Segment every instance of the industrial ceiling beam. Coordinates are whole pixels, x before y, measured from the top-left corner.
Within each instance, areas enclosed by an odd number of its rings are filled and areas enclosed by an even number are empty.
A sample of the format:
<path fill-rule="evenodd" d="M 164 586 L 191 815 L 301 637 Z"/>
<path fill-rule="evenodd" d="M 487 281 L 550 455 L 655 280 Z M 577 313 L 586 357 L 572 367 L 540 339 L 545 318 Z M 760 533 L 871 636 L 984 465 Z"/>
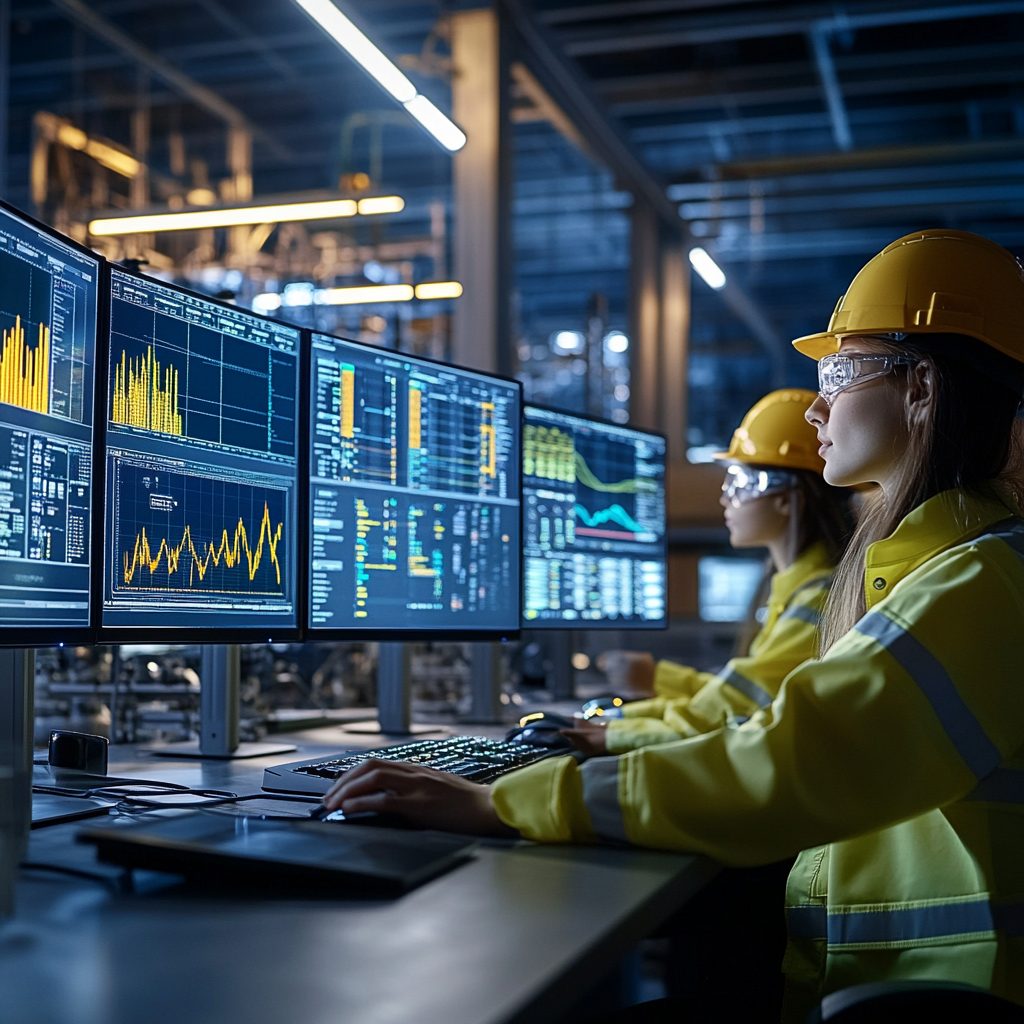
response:
<path fill-rule="evenodd" d="M 561 24 L 668 13 L 726 6 L 733 6 L 733 0 L 618 0 L 620 1 L 546 10 L 538 13 L 538 18 L 544 25 L 556 25 Z M 740 2 L 755 3 L 766 2 L 766 0 L 740 0 Z"/>
<path fill-rule="evenodd" d="M 626 25 L 613 25 L 604 34 L 588 33 L 586 37 L 569 38 L 562 47 L 568 55 L 575 57 L 672 47 L 688 46 L 756 38 L 770 38 L 791 35 L 806 35 L 816 25 L 826 26 L 830 32 L 844 32 L 860 29 L 1020 13 L 1024 13 L 1024 0 L 996 0 L 994 2 L 937 6 L 928 8 L 893 10 L 891 4 L 875 5 L 870 9 L 835 15 L 827 7 L 817 6 L 771 19 L 730 16 L 704 19 L 705 24 L 675 29 L 664 27 L 630 32 Z"/>
<path fill-rule="evenodd" d="M 672 231 L 680 235 L 686 248 L 693 244 L 688 228 L 679 216 L 676 207 L 668 200 L 663 188 L 639 161 L 618 129 L 598 105 L 581 73 L 559 54 L 521 0 L 499 0 L 537 64 L 530 69 L 548 80 L 544 84 L 551 87 L 556 99 L 592 147 L 640 200 L 648 204 L 657 217 Z M 728 284 L 719 293 L 730 308 L 768 350 L 776 362 L 781 358 L 783 342 L 753 301 L 730 277 Z"/>
<path fill-rule="evenodd" d="M 278 158 L 291 159 L 289 151 L 264 131 L 253 125 L 242 111 L 210 89 L 191 78 L 165 59 L 141 44 L 99 14 L 81 0 L 50 0 L 54 5 L 83 28 L 151 71 L 155 76 L 205 110 L 224 121 L 231 128 L 248 131 L 263 141 Z"/>

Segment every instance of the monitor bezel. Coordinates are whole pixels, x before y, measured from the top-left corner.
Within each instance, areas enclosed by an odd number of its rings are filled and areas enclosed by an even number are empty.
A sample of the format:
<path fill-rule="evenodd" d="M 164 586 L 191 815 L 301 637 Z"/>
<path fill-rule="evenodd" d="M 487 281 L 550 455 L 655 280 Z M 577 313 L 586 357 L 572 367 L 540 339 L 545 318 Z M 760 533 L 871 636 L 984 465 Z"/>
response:
<path fill-rule="evenodd" d="M 109 355 L 111 275 L 116 271 L 146 283 L 172 289 L 216 306 L 289 328 L 299 333 L 298 381 L 297 480 L 296 496 L 298 521 L 302 521 L 303 493 L 304 424 L 308 416 L 306 394 L 301 384 L 309 350 L 309 330 L 279 318 L 269 317 L 180 285 L 167 282 L 113 263 L 107 262 L 102 295 L 105 303 L 103 366 L 103 387 L 97 389 L 97 400 L 103 393 L 99 445 L 99 477 L 103 491 L 104 506 L 102 520 L 98 525 L 100 550 L 103 556 L 99 569 L 93 576 L 97 643 L 189 643 L 204 644 L 296 642 L 303 640 L 302 629 L 304 607 L 306 552 L 301 528 L 296 530 L 296 626 L 287 628 L 217 627 L 208 629 L 185 626 L 162 627 L 146 624 L 138 626 L 102 625 L 106 559 L 105 545 L 107 466 L 106 450 L 109 373 Z"/>
<path fill-rule="evenodd" d="M 669 626 L 668 603 L 668 443 L 667 433 L 628 423 L 617 423 L 607 418 L 546 405 L 535 402 L 524 403 L 522 407 L 522 423 L 525 428 L 527 407 L 562 416 L 570 416 L 615 429 L 630 429 L 640 433 L 661 438 L 665 444 L 665 484 L 666 528 L 661 544 L 663 561 L 665 566 L 665 617 L 655 622 L 632 622 L 620 620 L 526 620 L 522 605 L 525 595 L 525 588 L 521 588 L 521 632 L 545 631 L 600 632 L 614 630 L 633 632 L 665 631 Z M 521 572 L 525 572 L 525 542 L 521 554 L 522 567 Z"/>
<path fill-rule="evenodd" d="M 92 454 L 93 458 L 93 490 L 91 507 L 89 625 L 70 627 L 4 625 L 0 620 L 0 648 L 21 648 L 66 647 L 96 643 L 95 566 L 95 527 L 97 519 L 102 519 L 104 508 L 104 494 L 97 487 L 96 479 L 97 437 L 100 427 L 99 387 L 101 350 L 101 339 L 105 337 L 104 286 L 106 260 L 104 256 L 5 201 L 0 200 L 0 209 L 82 255 L 96 261 L 97 280 L 96 331 L 94 366 Z M 7 635 L 10 630 L 18 631 L 17 640 Z"/>
<path fill-rule="evenodd" d="M 519 639 L 521 625 L 506 630 L 488 629 L 475 630 L 442 628 L 405 628 L 398 626 L 390 628 L 340 627 L 314 627 L 309 622 L 310 603 L 309 596 L 309 564 L 310 560 L 308 488 L 311 475 L 311 439 L 308 434 L 310 409 L 312 405 L 312 381 L 306 392 L 308 403 L 306 417 L 307 445 L 304 477 L 307 489 L 307 527 L 304 538 L 306 554 L 305 565 L 306 570 L 305 617 L 302 623 L 305 641 L 312 642 L 376 641 L 383 642 L 397 640 L 401 642 L 432 641 L 437 642 L 502 642 Z M 347 343 L 372 352 L 381 352 L 455 370 L 477 374 L 511 384 L 517 389 L 519 397 L 519 443 L 520 447 L 518 520 L 519 534 L 518 557 L 518 604 L 521 608 L 523 589 L 522 535 L 523 531 L 522 472 L 521 468 L 522 412 L 524 407 L 522 382 L 510 375 L 461 366 L 454 363 L 396 349 L 388 349 L 321 330 L 309 330 L 309 350 L 311 359 L 313 335 Z"/>

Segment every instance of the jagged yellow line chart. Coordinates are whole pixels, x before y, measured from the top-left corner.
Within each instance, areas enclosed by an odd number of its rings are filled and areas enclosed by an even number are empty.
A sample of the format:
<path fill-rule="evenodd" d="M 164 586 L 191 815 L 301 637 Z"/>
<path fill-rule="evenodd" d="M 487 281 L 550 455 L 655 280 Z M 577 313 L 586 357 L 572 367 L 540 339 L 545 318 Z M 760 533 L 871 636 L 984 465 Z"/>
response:
<path fill-rule="evenodd" d="M 148 592 L 208 595 L 282 596 L 285 579 L 287 496 L 283 489 L 191 473 L 170 473 L 123 461 L 115 466 L 114 496 L 116 504 L 116 592 L 140 594 Z"/>

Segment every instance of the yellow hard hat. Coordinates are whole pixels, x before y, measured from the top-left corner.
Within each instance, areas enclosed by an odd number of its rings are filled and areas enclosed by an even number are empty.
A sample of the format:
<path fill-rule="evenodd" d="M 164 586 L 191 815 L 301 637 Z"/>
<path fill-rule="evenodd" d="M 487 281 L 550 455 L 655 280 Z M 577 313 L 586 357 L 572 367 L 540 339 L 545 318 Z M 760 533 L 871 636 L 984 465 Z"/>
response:
<path fill-rule="evenodd" d="M 955 334 L 971 336 L 1018 362 L 1024 362 L 1024 271 L 1010 252 L 986 238 L 967 232 L 938 229 L 916 232 L 896 240 L 867 263 L 838 302 L 826 332 L 798 338 L 793 343 L 799 352 L 817 360 L 839 350 L 842 337 L 857 334 Z"/>
<path fill-rule="evenodd" d="M 823 473 L 825 464 L 818 452 L 819 445 L 816 429 L 806 421 L 804 414 L 817 397 L 815 392 L 804 389 L 789 388 L 775 391 L 765 396 L 750 409 L 734 433 L 727 451 L 714 454 L 716 459 Z"/>

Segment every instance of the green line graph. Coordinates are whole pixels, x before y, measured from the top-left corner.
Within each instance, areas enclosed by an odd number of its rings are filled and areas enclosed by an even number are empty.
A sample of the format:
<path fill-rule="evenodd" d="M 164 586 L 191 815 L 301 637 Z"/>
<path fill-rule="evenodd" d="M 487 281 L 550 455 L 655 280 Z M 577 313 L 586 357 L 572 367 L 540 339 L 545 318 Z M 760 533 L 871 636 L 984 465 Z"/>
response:
<path fill-rule="evenodd" d="M 632 478 L 612 483 L 604 483 L 596 477 L 581 453 L 577 449 L 575 453 L 575 470 L 577 480 L 592 490 L 605 493 L 636 493 L 640 491 L 650 491 L 658 489 L 656 482 L 648 479 L 638 478 Z"/>

